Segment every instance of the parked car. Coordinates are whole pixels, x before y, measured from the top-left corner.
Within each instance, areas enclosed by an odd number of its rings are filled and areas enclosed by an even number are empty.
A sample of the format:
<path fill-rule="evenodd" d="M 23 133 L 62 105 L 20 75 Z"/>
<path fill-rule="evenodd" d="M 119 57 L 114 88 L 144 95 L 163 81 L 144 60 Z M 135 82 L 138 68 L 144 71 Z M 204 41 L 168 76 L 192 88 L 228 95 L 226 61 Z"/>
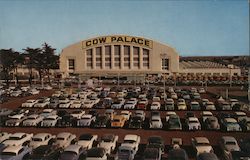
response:
<path fill-rule="evenodd" d="M 192 141 L 192 145 L 195 151 L 197 156 L 202 153 L 206 152 L 207 153 L 213 153 L 213 149 L 209 141 L 206 137 L 195 137 L 190 141 Z"/>
<path fill-rule="evenodd" d="M 194 101 L 190 103 L 190 106 L 191 110 L 201 110 L 201 108 L 198 102 Z"/>
<path fill-rule="evenodd" d="M 141 117 L 139 116 L 133 116 L 130 120 L 129 124 L 129 128 L 134 129 L 139 129 L 143 127 L 143 121 Z"/>
<path fill-rule="evenodd" d="M 57 108 L 58 107 L 60 103 L 59 104 L 59 99 L 56 98 L 55 100 L 55 98 L 51 100 L 49 106 L 49 108 Z"/>
<path fill-rule="evenodd" d="M 130 111 L 125 110 L 121 111 L 121 114 L 120 115 L 124 116 L 124 117 L 126 120 L 127 122 L 129 120 L 132 113 Z"/>
<path fill-rule="evenodd" d="M 110 116 L 108 117 L 112 120 L 114 116 L 116 113 L 114 109 L 108 109 L 105 111 L 105 115 Z"/>
<path fill-rule="evenodd" d="M 140 100 L 137 105 L 137 109 L 139 109 L 146 110 L 147 108 L 148 102 L 147 98 Z"/>
<path fill-rule="evenodd" d="M 205 110 L 216 110 L 216 108 L 213 102 L 207 102 L 205 105 Z"/>
<path fill-rule="evenodd" d="M 166 98 L 165 106 L 165 110 L 174 110 L 175 106 L 174 105 L 174 100 L 172 98 L 168 98 L 167 100 Z"/>
<path fill-rule="evenodd" d="M 80 145 L 71 145 L 66 148 L 64 150 L 60 155 L 60 156 L 58 160 L 75 160 L 84 159 L 86 156 L 86 150 Z"/>
<path fill-rule="evenodd" d="M 49 133 L 39 133 L 33 136 L 31 141 L 30 142 L 29 146 L 34 149 L 35 148 L 36 148 L 42 145 L 51 145 L 53 144 L 55 140 L 55 136 Z"/>
<path fill-rule="evenodd" d="M 59 119 L 60 119 L 62 118 L 57 115 L 51 115 L 43 119 L 43 121 L 41 123 L 41 127 L 55 127 Z"/>
<path fill-rule="evenodd" d="M 167 129 L 172 130 L 182 130 L 182 126 L 181 121 L 178 115 L 170 115 L 168 120 L 167 123 Z"/>
<path fill-rule="evenodd" d="M 4 132 L 0 132 L 0 143 L 1 143 L 7 139 L 11 136 L 11 133 Z"/>
<path fill-rule="evenodd" d="M 119 146 L 118 150 L 117 159 L 122 160 L 133 160 L 137 152 L 132 146 Z"/>
<path fill-rule="evenodd" d="M 208 111 L 204 111 L 201 113 L 202 119 L 203 124 L 204 123 L 206 119 L 213 116 L 212 112 Z"/>
<path fill-rule="evenodd" d="M 77 118 L 74 117 L 68 113 L 67 113 L 61 117 L 60 118 L 57 122 L 56 126 L 59 127 L 70 127 L 74 126 L 73 127 L 77 126 Z"/>
<path fill-rule="evenodd" d="M 204 122 L 206 129 L 211 130 L 219 130 L 220 129 L 220 125 L 218 121 L 217 117 L 213 116 L 206 118 L 205 122 Z"/>
<path fill-rule="evenodd" d="M 111 109 L 121 109 L 125 102 L 124 98 L 118 98 L 117 101 L 116 101 L 111 105 Z"/>
<path fill-rule="evenodd" d="M 30 99 L 26 101 L 27 102 L 22 103 L 21 107 L 25 108 L 26 107 L 31 108 L 39 101 L 36 100 Z"/>
<path fill-rule="evenodd" d="M 137 116 L 141 118 L 143 122 L 145 119 L 146 115 L 144 111 L 142 110 L 137 110 L 134 112 L 134 116 Z"/>
<path fill-rule="evenodd" d="M 30 90 L 29 89 L 29 93 L 33 95 L 36 95 L 40 93 L 40 91 L 34 88 Z"/>
<path fill-rule="evenodd" d="M 136 152 L 138 151 L 141 138 L 139 137 L 141 136 L 131 134 L 127 134 L 126 136 L 125 134 L 124 140 L 121 145 L 122 146 L 132 147 Z"/>
<path fill-rule="evenodd" d="M 223 130 L 228 131 L 242 131 L 242 130 L 236 119 L 232 118 L 223 118 L 221 121 L 221 126 Z"/>
<path fill-rule="evenodd" d="M 39 126 L 44 118 L 44 117 L 41 116 L 37 114 L 31 114 L 33 115 L 29 115 L 22 123 L 22 126 L 29 127 L 34 126 L 32 127 L 36 126 Z"/>
<path fill-rule="evenodd" d="M 127 101 L 124 105 L 124 109 L 135 109 L 137 102 L 137 100 L 133 98 L 131 98 L 131 99 Z"/>
<path fill-rule="evenodd" d="M 250 131 L 250 117 L 246 117 L 248 118 L 244 119 L 239 122 L 240 126 L 241 127 L 243 131 Z"/>
<path fill-rule="evenodd" d="M 217 156 L 215 155 L 217 154 L 211 153 L 203 152 L 205 153 L 202 153 L 197 156 L 197 160 L 219 160 Z"/>
<path fill-rule="evenodd" d="M 56 115 L 57 114 L 57 110 L 51 109 L 44 109 L 40 115 L 43 117 L 45 117 L 45 118 L 49 116 Z"/>
<path fill-rule="evenodd" d="M 87 155 L 86 160 L 106 160 L 108 159 L 108 155 L 105 148 L 99 147 L 94 147 L 87 151 Z"/>
<path fill-rule="evenodd" d="M 160 149 L 160 153 L 164 153 L 164 151 L 165 147 L 163 138 L 160 136 L 150 136 L 147 141 L 148 141 L 147 144 L 148 147 L 151 148 L 158 148 Z"/>
<path fill-rule="evenodd" d="M 122 128 L 125 124 L 126 120 L 124 116 L 122 115 L 114 115 L 113 120 L 111 122 L 111 127 L 120 128 Z"/>
<path fill-rule="evenodd" d="M 68 132 L 61 132 L 57 134 L 55 144 L 56 145 L 62 148 L 66 148 L 67 147 L 71 144 L 75 144 L 76 142 L 76 135 L 74 134 L 72 134 Z"/>
<path fill-rule="evenodd" d="M 109 155 L 114 151 L 117 145 L 118 141 L 118 136 L 113 134 L 106 134 L 102 136 L 99 144 L 98 147 L 100 147 L 104 148 Z"/>
<path fill-rule="evenodd" d="M 80 135 L 79 139 L 77 143 L 77 144 L 81 146 L 85 149 L 87 150 L 91 148 L 92 148 L 94 143 L 97 142 L 98 136 L 96 135 L 94 135 L 86 133 L 87 134 L 84 134 Z"/>
<path fill-rule="evenodd" d="M 63 151 L 62 148 L 59 147 L 55 145 L 42 145 L 32 150 L 31 154 L 28 155 L 26 159 L 25 157 L 24 160 L 38 160 L 36 159 L 43 160 L 54 160 L 58 159 L 61 152 Z"/>
<path fill-rule="evenodd" d="M 9 146 L 5 148 L 0 154 L 0 159 L 3 160 L 21 160 L 26 158 L 31 152 L 31 148 L 30 148 L 26 146 Z"/>
<path fill-rule="evenodd" d="M 9 116 L 9 118 L 10 119 L 6 120 L 5 125 L 6 126 L 12 127 L 19 126 L 26 118 L 24 114 L 22 112 L 21 114 L 17 114 L 15 115 Z"/>
<path fill-rule="evenodd" d="M 108 115 L 104 114 L 103 115 L 99 115 L 96 119 L 94 126 L 94 127 L 99 128 L 105 128 L 110 126 L 110 117 Z"/>
<path fill-rule="evenodd" d="M 162 124 L 161 117 L 159 116 L 153 116 L 150 118 L 149 127 L 149 128 L 154 129 L 161 129 L 163 126 L 163 122 Z"/>
<path fill-rule="evenodd" d="M 83 110 L 76 110 L 74 111 L 70 114 L 70 115 L 75 118 L 78 119 L 80 119 L 85 113 L 85 111 Z"/>
<path fill-rule="evenodd" d="M 73 100 L 73 102 L 71 103 L 69 108 L 81 108 L 83 104 L 84 103 L 80 100 Z"/>
<path fill-rule="evenodd" d="M 172 111 L 167 111 L 166 114 L 166 123 L 168 121 L 170 116 L 173 115 L 177 115 L 176 112 Z"/>
<path fill-rule="evenodd" d="M 87 127 L 88 126 L 89 127 L 93 125 L 96 120 L 96 117 L 90 114 L 86 114 L 82 116 L 81 119 L 77 120 L 77 126 L 80 127 Z"/>
<path fill-rule="evenodd" d="M 147 146 L 145 150 L 144 149 L 143 160 L 161 160 L 161 156 L 162 152 L 161 152 L 160 148 L 156 148 L 148 146 Z"/>
<path fill-rule="evenodd" d="M 34 107 L 39 108 L 44 108 L 49 106 L 50 102 L 50 98 L 44 97 L 43 97 L 38 100 L 37 101 L 37 102 L 34 106 Z"/>
<path fill-rule="evenodd" d="M 219 145 L 222 150 L 222 153 L 225 159 L 227 160 L 231 160 L 230 156 L 231 157 L 232 156 L 231 153 L 233 151 L 240 151 L 240 147 L 239 147 L 238 143 L 234 137 L 230 136 L 222 136 L 220 140 L 219 141 Z"/>
<path fill-rule="evenodd" d="M 186 120 L 186 124 L 188 128 L 188 130 L 201 130 L 201 125 L 197 117 L 188 117 Z"/>
<path fill-rule="evenodd" d="M 6 146 L 24 146 L 28 145 L 30 141 L 33 136 L 33 134 L 30 134 L 18 132 L 19 133 L 15 133 L 9 136 L 9 138 L 3 142 L 2 143 Z"/>
<path fill-rule="evenodd" d="M 168 155 L 167 160 L 189 160 L 188 156 L 185 150 L 179 147 L 181 146 L 177 145 L 175 146 L 177 147 L 175 147 L 169 151 Z"/>
<path fill-rule="evenodd" d="M 178 110 L 187 110 L 187 107 L 185 102 L 178 102 L 177 107 Z"/>
<path fill-rule="evenodd" d="M 151 110 L 160 110 L 161 105 L 160 102 L 156 101 L 152 102 L 152 103 L 150 107 Z"/>

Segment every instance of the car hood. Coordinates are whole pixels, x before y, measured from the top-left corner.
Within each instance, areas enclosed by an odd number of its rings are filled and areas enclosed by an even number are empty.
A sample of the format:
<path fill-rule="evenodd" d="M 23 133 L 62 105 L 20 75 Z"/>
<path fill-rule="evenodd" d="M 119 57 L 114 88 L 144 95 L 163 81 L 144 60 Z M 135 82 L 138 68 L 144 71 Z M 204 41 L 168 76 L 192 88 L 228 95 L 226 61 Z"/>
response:
<path fill-rule="evenodd" d="M 121 146 L 132 147 L 130 148 L 135 148 L 137 146 L 133 143 L 122 143 Z"/>
<path fill-rule="evenodd" d="M 0 160 L 14 160 L 15 158 L 15 156 L 3 155 L 1 155 Z"/>
<path fill-rule="evenodd" d="M 201 153 L 207 152 L 208 154 L 212 149 L 212 147 L 210 146 L 197 146 L 196 148 L 197 152 L 197 155 Z"/>
<path fill-rule="evenodd" d="M 78 160 L 78 155 L 74 154 L 62 154 L 60 158 L 58 159 L 61 160 Z"/>
<path fill-rule="evenodd" d="M 77 144 L 83 146 L 84 148 L 90 145 L 90 141 L 79 140 Z"/>
<path fill-rule="evenodd" d="M 227 151 L 239 151 L 241 149 L 237 146 L 233 145 L 226 145 L 225 147 Z"/>
<path fill-rule="evenodd" d="M 112 147 L 112 143 L 100 143 L 100 147 L 107 149 L 110 149 Z"/>
<path fill-rule="evenodd" d="M 12 145 L 17 146 L 21 145 L 20 142 L 22 141 L 12 140 L 7 140 L 1 143 L 5 144 L 7 146 L 11 146 Z"/>

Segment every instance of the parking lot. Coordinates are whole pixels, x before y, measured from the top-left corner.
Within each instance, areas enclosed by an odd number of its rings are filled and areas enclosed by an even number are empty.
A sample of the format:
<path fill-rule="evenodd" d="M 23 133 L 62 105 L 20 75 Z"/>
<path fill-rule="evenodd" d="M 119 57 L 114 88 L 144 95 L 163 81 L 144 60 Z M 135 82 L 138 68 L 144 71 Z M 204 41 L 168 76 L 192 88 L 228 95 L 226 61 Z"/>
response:
<path fill-rule="evenodd" d="M 150 98 L 147 107 L 145 111 L 146 118 L 144 122 L 146 124 L 143 128 L 137 129 L 132 129 L 128 128 L 129 121 L 126 122 L 124 127 L 120 128 L 107 127 L 105 128 L 83 127 L 76 126 L 66 127 L 51 127 L 47 128 L 39 127 L 24 127 L 20 126 L 14 127 L 1 126 L 1 131 L 11 133 L 19 132 L 32 133 L 34 134 L 39 133 L 50 133 L 55 135 L 61 132 L 69 132 L 76 135 L 78 137 L 84 133 L 88 133 L 96 135 L 100 137 L 105 134 L 109 134 L 111 133 L 119 136 L 118 144 L 122 144 L 125 135 L 130 134 L 135 134 L 140 136 L 141 138 L 140 146 L 135 159 L 142 159 L 143 152 L 147 143 L 147 139 L 151 136 L 160 136 L 163 138 L 165 145 L 165 153 L 163 156 L 167 157 L 167 153 L 171 148 L 171 138 L 181 138 L 183 143 L 182 147 L 187 151 L 189 158 L 195 159 L 196 155 L 194 150 L 191 145 L 191 138 L 198 137 L 207 137 L 213 147 L 215 153 L 218 157 L 222 159 L 222 152 L 218 144 L 219 141 L 222 136 L 232 136 L 238 140 L 249 137 L 249 131 L 234 131 L 228 132 L 221 129 L 219 130 L 208 130 L 204 128 L 203 123 L 201 130 L 189 131 L 185 126 L 186 114 L 190 108 L 186 110 L 174 110 L 179 117 L 183 126 L 182 130 L 168 130 L 166 126 L 167 126 L 165 119 L 167 111 L 162 106 L 165 104 L 163 99 L 160 100 L 161 105 L 160 114 L 163 123 L 163 127 L 160 129 L 150 129 L 149 126 L 150 116 L 152 112 L 149 105 L 153 102 Z M 47 91 L 43 90 L 38 94 L 24 97 L 20 97 L 10 98 L 8 102 L 1 104 L 1 108 L 5 108 L 14 109 L 21 108 L 22 103 L 23 103 L 30 99 L 36 99 L 42 97 L 50 97 L 54 92 L 55 94 L 55 89 Z M 110 108 L 110 107 L 104 109 L 102 108 L 96 108 L 94 107 L 89 109 L 85 108 L 74 109 L 66 108 L 55 109 L 58 110 L 65 110 L 70 113 L 74 111 L 79 109 L 83 110 L 87 113 L 94 108 L 99 114 L 104 114 L 106 110 Z M 212 93 L 209 92 L 201 94 L 201 99 L 209 99 L 210 102 L 214 102 L 216 104 L 217 99 Z M 232 110 L 220 111 L 222 110 L 210 110 L 215 115 L 216 115 L 222 112 L 224 113 L 233 114 L 236 112 Z M 195 117 L 202 121 L 202 116 L 201 114 L 203 110 L 192 110 Z M 34 113 L 40 113 L 45 108 L 36 108 L 33 107 L 29 108 L 24 108 L 35 111 Z M 115 109 L 118 115 L 124 109 Z M 125 109 L 129 111 L 130 111 L 133 115 L 136 109 Z M 189 89 L 193 87 L 177 87 L 180 89 Z M 218 88 L 210 88 L 211 91 L 217 90 L 222 88 L 216 87 Z M 249 118 L 250 115 L 250 111 L 244 111 Z M 193 99 L 189 100 L 186 100 L 187 104 Z M 175 107 L 177 103 L 177 100 L 175 100 Z M 124 88 L 132 88 L 127 86 Z M 111 157 L 115 155 L 113 153 Z M 101 97 L 101 102 L 103 99 Z"/>

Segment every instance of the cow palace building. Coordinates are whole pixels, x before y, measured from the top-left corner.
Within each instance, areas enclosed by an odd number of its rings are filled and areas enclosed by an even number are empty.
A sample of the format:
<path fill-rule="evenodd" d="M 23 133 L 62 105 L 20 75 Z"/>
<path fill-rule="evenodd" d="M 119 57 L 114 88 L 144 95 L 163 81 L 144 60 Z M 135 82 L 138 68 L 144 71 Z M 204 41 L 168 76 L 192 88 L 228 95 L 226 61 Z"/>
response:
<path fill-rule="evenodd" d="M 83 78 L 98 77 L 117 76 L 123 77 L 128 79 L 135 76 L 156 75 L 163 75 L 167 76 L 178 75 L 185 75 L 189 74 L 196 75 L 240 75 L 240 68 L 231 65 L 227 66 L 218 63 L 206 61 L 185 61 L 179 62 L 179 55 L 173 47 L 147 38 L 124 35 L 110 35 L 106 36 L 97 37 L 81 41 L 71 45 L 63 49 L 60 55 L 60 71 L 63 77 L 67 77 L 71 75 L 78 75 Z"/>

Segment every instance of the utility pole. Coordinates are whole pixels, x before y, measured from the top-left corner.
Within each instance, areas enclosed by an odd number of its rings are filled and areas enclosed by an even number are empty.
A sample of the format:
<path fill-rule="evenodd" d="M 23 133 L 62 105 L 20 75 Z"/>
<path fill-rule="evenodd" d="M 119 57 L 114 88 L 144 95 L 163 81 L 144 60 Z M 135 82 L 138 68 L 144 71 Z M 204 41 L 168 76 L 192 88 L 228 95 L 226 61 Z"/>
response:
<path fill-rule="evenodd" d="M 248 101 L 250 105 L 250 66 L 248 69 Z"/>

